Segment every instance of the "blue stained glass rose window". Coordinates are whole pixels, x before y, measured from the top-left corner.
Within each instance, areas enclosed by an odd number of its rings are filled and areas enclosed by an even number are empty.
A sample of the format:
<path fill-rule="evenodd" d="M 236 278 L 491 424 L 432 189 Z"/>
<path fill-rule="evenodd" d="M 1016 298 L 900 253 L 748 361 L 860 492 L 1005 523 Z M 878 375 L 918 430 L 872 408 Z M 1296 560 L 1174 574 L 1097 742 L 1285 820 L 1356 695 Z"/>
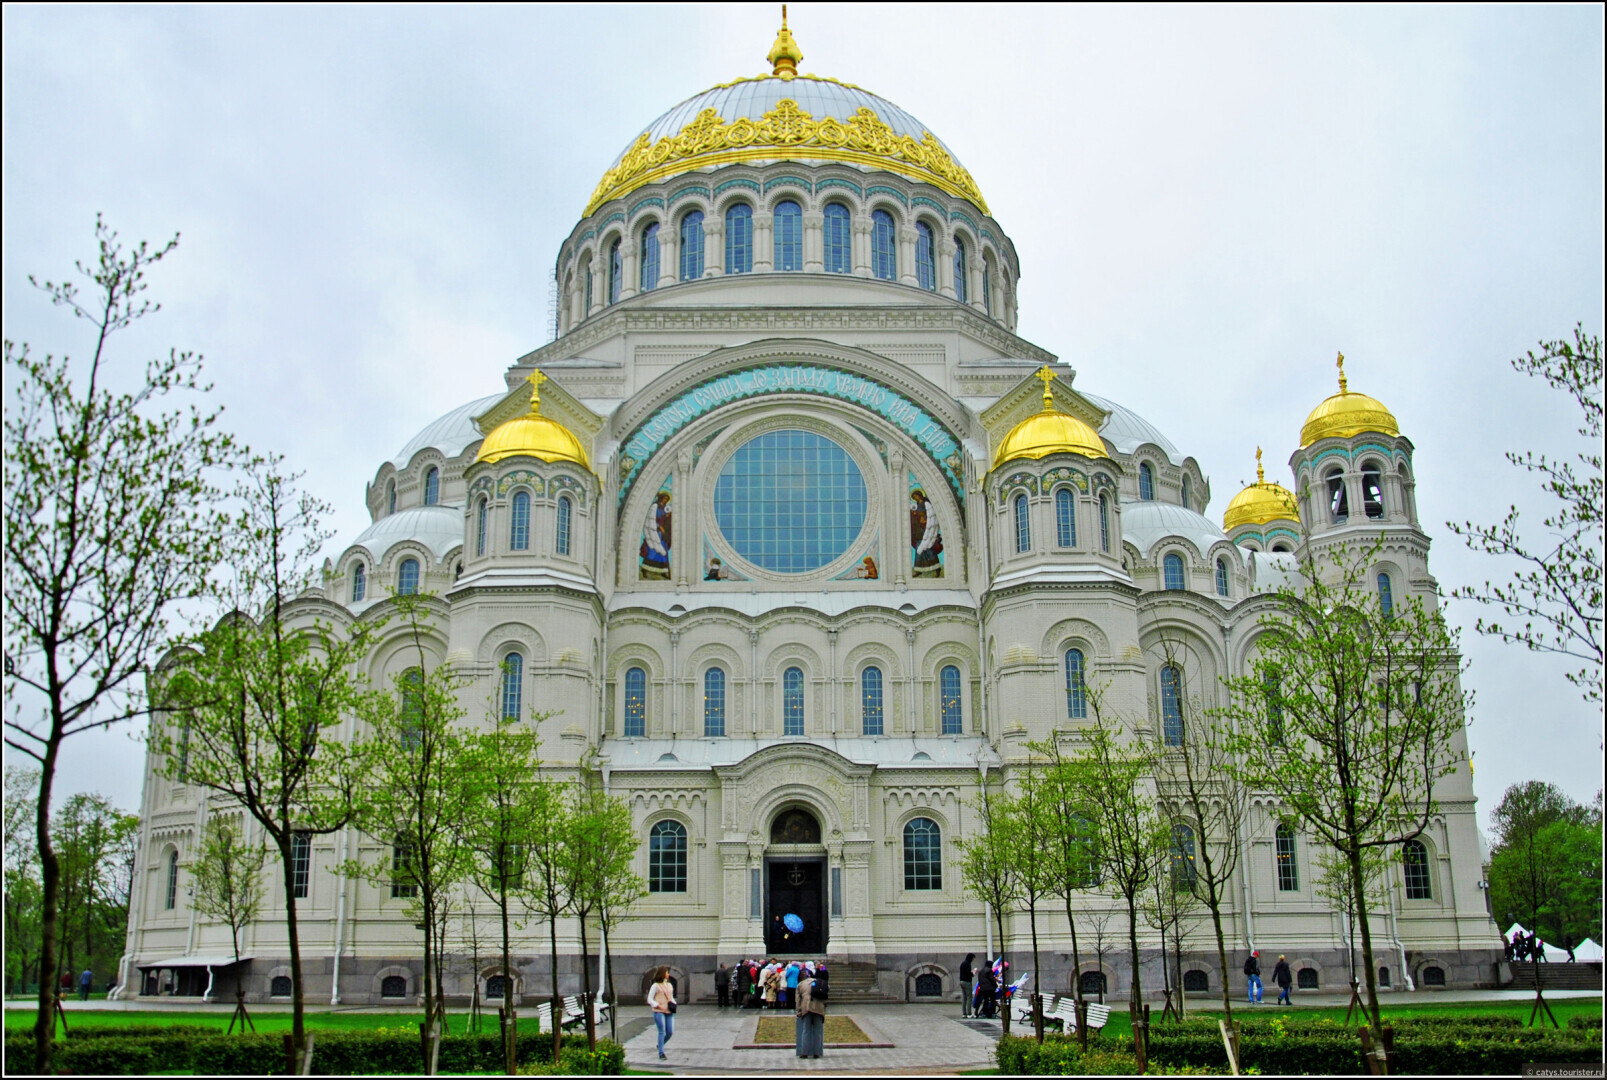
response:
<path fill-rule="evenodd" d="M 798 429 L 767 432 L 747 442 L 727 461 L 715 484 L 714 515 L 724 538 L 740 556 L 762 569 L 782 573 L 802 573 L 821 569 L 845 553 L 861 532 L 867 513 L 867 490 L 861 473 L 846 451 L 828 438 Z"/>

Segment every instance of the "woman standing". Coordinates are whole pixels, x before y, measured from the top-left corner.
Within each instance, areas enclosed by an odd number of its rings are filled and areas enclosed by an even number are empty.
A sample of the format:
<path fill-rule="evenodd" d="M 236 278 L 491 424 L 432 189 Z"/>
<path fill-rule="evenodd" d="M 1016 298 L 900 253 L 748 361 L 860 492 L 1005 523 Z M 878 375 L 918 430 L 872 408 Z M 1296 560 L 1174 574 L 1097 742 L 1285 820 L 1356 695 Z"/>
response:
<path fill-rule="evenodd" d="M 824 1027 L 827 991 L 825 985 L 816 981 L 820 975 L 811 961 L 801 971 L 796 990 L 796 1056 L 800 1058 L 819 1058 L 823 1055 Z"/>
<path fill-rule="evenodd" d="M 959 968 L 959 977 L 961 986 L 962 1018 L 971 1016 L 972 1012 L 973 978 L 974 974 L 973 963 L 975 956 L 974 952 L 966 955 Z"/>
<path fill-rule="evenodd" d="M 658 1056 L 661 1061 L 666 1059 L 665 1046 L 673 1034 L 673 1015 L 676 1006 L 673 986 L 670 981 L 668 966 L 661 965 L 655 971 L 653 984 L 648 991 L 647 1002 L 651 1008 L 657 1031 Z"/>

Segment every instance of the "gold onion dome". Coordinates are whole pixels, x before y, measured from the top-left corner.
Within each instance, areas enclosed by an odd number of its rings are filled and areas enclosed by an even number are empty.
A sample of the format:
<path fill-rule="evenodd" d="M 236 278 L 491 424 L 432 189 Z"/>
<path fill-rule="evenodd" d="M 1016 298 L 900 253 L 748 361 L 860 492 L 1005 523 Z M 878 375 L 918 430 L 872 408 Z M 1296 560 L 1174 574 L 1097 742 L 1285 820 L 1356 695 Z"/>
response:
<path fill-rule="evenodd" d="M 1019 459 L 1039 459 L 1055 453 L 1075 453 L 1091 458 L 1108 458 L 1102 439 L 1094 429 L 1081 420 L 1056 408 L 1050 386 L 1055 375 L 1046 365 L 1035 375 L 1044 382 L 1042 410 L 1015 425 L 1000 443 L 994 457 L 993 468 L 997 468 L 1008 461 Z"/>
<path fill-rule="evenodd" d="M 526 381 L 532 386 L 529 412 L 504 422 L 496 427 L 484 440 L 476 458 L 476 463 L 483 462 L 493 463 L 513 456 L 532 456 L 548 462 L 568 461 L 590 469 L 588 456 L 576 436 L 560 423 L 541 414 L 539 387 L 548 378 L 537 369 Z"/>
<path fill-rule="evenodd" d="M 1328 397 L 1310 413 L 1301 430 L 1300 444 L 1303 449 L 1321 439 L 1331 437 L 1346 438 L 1364 432 L 1377 432 L 1392 436 L 1399 436 L 1398 422 L 1385 406 L 1375 398 L 1363 394 L 1350 392 L 1343 367 L 1344 355 L 1340 352 L 1337 361 L 1339 372 L 1339 393 Z"/>
<path fill-rule="evenodd" d="M 1224 531 L 1230 531 L 1242 525 L 1260 525 L 1279 520 L 1299 521 L 1298 509 L 1293 493 L 1279 484 L 1266 482 L 1261 462 L 1262 450 L 1257 447 L 1257 482 L 1246 487 L 1231 500 L 1226 509 L 1223 520 Z"/>

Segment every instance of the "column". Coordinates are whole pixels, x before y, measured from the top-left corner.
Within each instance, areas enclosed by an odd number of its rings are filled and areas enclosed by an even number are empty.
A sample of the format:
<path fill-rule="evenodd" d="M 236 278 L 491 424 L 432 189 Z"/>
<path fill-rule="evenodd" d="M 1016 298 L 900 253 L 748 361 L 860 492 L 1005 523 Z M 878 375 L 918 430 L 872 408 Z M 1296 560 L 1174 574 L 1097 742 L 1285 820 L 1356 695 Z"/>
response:
<path fill-rule="evenodd" d="M 635 238 L 627 237 L 621 242 L 622 278 L 620 299 L 624 300 L 636 295 L 639 281 L 639 243 Z"/>
<path fill-rule="evenodd" d="M 951 237 L 944 236 L 935 239 L 935 249 L 938 290 L 941 295 L 950 298 L 958 298 L 954 285 L 954 258 L 957 248 Z"/>
<path fill-rule="evenodd" d="M 824 214 L 819 211 L 807 211 L 802 215 L 803 229 L 803 271 L 817 273 L 823 272 L 823 246 L 824 242 L 823 227 Z"/>
<path fill-rule="evenodd" d="M 724 219 L 711 212 L 705 215 L 703 224 L 705 257 L 704 262 L 704 277 L 717 277 L 723 275 L 725 258 L 724 231 Z"/>
<path fill-rule="evenodd" d="M 968 290 L 971 306 L 983 314 L 987 313 L 983 298 L 983 278 L 986 272 L 986 264 L 980 252 L 972 252 L 968 262 L 967 270 L 969 279 L 968 283 Z"/>
<path fill-rule="evenodd" d="M 671 651 L 670 667 L 667 676 L 667 686 L 670 708 L 670 723 L 669 730 L 671 737 L 679 736 L 679 727 L 678 718 L 680 698 L 678 651 L 680 632 L 674 629 L 670 633 Z"/>
<path fill-rule="evenodd" d="M 872 222 L 868 215 L 860 213 L 854 216 L 852 224 L 852 272 L 855 277 L 868 278 L 873 276 L 873 269 L 871 263 L 871 246 Z"/>
<path fill-rule="evenodd" d="M 757 630 L 749 630 L 750 648 L 750 711 L 749 733 L 756 736 L 758 732 L 760 680 L 758 657 L 758 646 L 759 634 Z"/>
<path fill-rule="evenodd" d="M 679 276 L 679 232 L 670 221 L 666 220 L 660 226 L 658 233 L 660 252 L 659 262 L 660 272 L 658 287 L 662 288 L 676 283 Z"/>
<path fill-rule="evenodd" d="M 756 210 L 753 215 L 753 249 L 752 270 L 756 273 L 764 273 L 771 272 L 773 268 L 773 215 L 768 211 Z"/>
<path fill-rule="evenodd" d="M 915 249 L 917 234 L 913 226 L 905 226 L 898 229 L 900 283 L 911 286 L 919 286 L 916 270 Z"/>

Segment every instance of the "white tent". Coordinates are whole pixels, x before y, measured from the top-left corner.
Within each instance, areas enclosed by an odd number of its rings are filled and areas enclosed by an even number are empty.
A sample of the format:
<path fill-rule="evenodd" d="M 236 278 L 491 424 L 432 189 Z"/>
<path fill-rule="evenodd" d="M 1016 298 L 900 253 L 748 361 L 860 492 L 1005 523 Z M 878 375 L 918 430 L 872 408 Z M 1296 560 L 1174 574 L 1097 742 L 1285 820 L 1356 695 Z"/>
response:
<path fill-rule="evenodd" d="M 1603 946 L 1587 938 L 1574 948 L 1576 962 L 1588 962 L 1601 963 L 1605 960 Z"/>
<path fill-rule="evenodd" d="M 1590 960 L 1601 961 L 1603 957 L 1602 947 L 1588 940 L 1575 949 L 1576 962 L 1585 962 Z M 1564 963 L 1568 961 L 1568 952 L 1542 940 L 1546 962 L 1557 963 Z M 1520 924 L 1515 922 L 1506 932 L 1506 936 L 1509 941 L 1515 940 L 1515 935 L 1528 935 L 1528 931 Z M 1593 951 L 1593 955 L 1587 956 L 1584 951 L 1587 947 Z"/>

